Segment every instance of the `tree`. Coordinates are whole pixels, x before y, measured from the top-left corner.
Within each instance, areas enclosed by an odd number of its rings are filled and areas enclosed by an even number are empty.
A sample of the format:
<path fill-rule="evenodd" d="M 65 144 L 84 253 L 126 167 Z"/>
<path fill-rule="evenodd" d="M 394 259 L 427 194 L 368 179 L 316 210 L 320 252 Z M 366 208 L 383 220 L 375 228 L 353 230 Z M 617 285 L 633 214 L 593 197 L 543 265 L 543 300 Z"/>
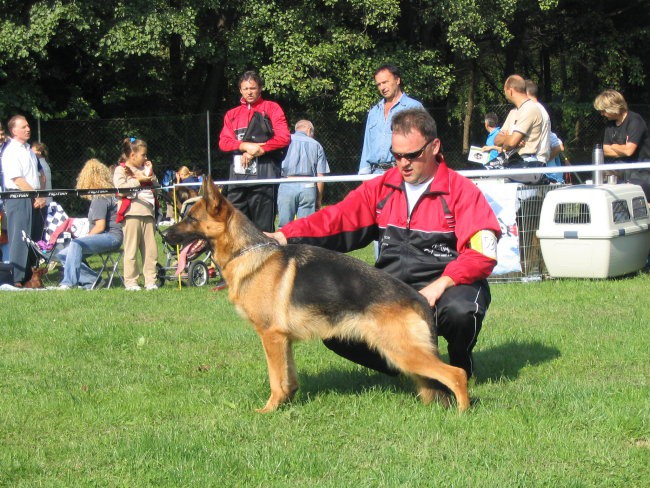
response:
<path fill-rule="evenodd" d="M 376 66 L 390 61 L 402 67 L 408 91 L 429 106 L 446 104 L 450 117 L 471 124 L 470 107 L 480 110 L 504 102 L 501 85 L 507 75 L 517 71 L 538 81 L 546 100 L 588 104 L 603 87 L 618 87 L 629 93 L 631 101 L 648 101 L 647 79 L 648 60 L 643 47 L 648 42 L 648 11 L 643 0 L 631 0 L 625 4 L 612 0 L 311 0 L 284 0 L 229 2 L 225 0 L 37 0 L 25 1 L 7 0 L 0 3 L 4 16 L 0 22 L 0 114 L 20 111 L 48 118 L 91 117 L 195 112 L 203 109 L 222 110 L 237 98 L 236 79 L 244 69 L 257 68 L 265 79 L 267 92 L 287 104 L 336 111 L 343 120 L 361 120 L 377 96 L 371 77 Z"/>

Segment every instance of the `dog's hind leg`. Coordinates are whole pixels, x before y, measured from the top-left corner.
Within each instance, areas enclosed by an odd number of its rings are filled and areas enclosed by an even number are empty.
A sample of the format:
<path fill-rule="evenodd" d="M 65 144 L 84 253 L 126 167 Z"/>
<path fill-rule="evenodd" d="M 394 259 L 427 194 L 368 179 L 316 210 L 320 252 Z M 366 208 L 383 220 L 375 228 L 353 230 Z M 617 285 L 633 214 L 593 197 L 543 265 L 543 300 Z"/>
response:
<path fill-rule="evenodd" d="M 431 351 L 425 351 L 420 348 L 414 348 L 404 353 L 394 352 L 386 357 L 401 370 L 410 375 L 416 375 L 416 382 L 419 388 L 419 393 L 423 402 L 427 403 L 434 399 L 437 394 L 428 382 L 421 382 L 417 376 L 439 381 L 455 394 L 458 411 L 465 411 L 470 405 L 467 389 L 467 377 L 465 371 L 459 368 L 446 364 Z"/>
<path fill-rule="evenodd" d="M 292 349 L 292 344 L 289 338 L 282 334 L 268 330 L 258 330 L 265 352 L 267 362 L 271 394 L 265 406 L 257 411 L 261 413 L 267 413 L 275 410 L 283 403 L 290 401 L 298 389 L 298 381 Z"/>
<path fill-rule="evenodd" d="M 424 403 L 429 403 L 438 396 L 437 388 L 432 388 L 432 383 L 425 380 L 437 380 L 450 390 L 456 397 L 458 410 L 463 411 L 469 408 L 470 403 L 467 388 L 467 376 L 464 370 L 444 363 L 438 356 L 436 347 L 432 338 L 428 321 L 415 311 L 411 309 L 392 310 L 377 308 L 373 317 L 374 323 L 382 325 L 371 330 L 370 338 L 372 343 L 392 365 L 404 373 L 415 378 L 418 388 L 419 395 Z"/>
<path fill-rule="evenodd" d="M 413 379 L 416 384 L 418 391 L 418 396 L 423 404 L 427 405 L 434 401 L 447 408 L 451 406 L 449 392 L 441 388 L 440 382 L 417 375 L 413 375 Z"/>

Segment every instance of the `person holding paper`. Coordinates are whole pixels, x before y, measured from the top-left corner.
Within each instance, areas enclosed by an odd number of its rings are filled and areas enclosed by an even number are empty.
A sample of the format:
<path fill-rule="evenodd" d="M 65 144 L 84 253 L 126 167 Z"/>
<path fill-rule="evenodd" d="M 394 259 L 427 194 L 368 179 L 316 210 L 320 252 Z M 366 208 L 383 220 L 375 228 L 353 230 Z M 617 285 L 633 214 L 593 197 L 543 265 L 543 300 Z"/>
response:
<path fill-rule="evenodd" d="M 283 149 L 290 144 L 290 134 L 285 115 L 279 104 L 262 98 L 263 82 L 260 76 L 254 71 L 247 71 L 239 78 L 240 104 L 226 113 L 219 139 L 219 148 L 223 151 L 231 154 L 230 173 L 230 180 L 249 180 L 281 177 L 281 165 L 284 155 Z M 277 184 L 241 185 L 229 185 L 227 196 L 231 203 L 248 217 L 261 231 L 274 232 L 277 206 Z"/>

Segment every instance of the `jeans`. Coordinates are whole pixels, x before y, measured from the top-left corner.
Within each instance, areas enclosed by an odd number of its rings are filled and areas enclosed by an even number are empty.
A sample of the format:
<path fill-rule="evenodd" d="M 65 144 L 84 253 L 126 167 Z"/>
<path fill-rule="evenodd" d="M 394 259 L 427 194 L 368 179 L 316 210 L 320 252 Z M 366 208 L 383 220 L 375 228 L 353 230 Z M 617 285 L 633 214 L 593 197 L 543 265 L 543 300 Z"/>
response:
<path fill-rule="evenodd" d="M 295 215 L 300 218 L 313 214 L 316 210 L 317 192 L 316 183 L 283 183 L 279 185 L 278 196 L 278 202 L 279 228 L 294 220 Z"/>
<path fill-rule="evenodd" d="M 118 250 L 122 243 L 121 239 L 111 234 L 105 233 L 100 234 L 90 235 L 72 240 L 69 245 L 57 254 L 56 257 L 64 266 L 64 277 L 60 284 L 70 286 L 92 286 L 96 281 L 98 274 L 82 261 L 83 257 L 95 254 L 100 254 L 105 252 Z"/>

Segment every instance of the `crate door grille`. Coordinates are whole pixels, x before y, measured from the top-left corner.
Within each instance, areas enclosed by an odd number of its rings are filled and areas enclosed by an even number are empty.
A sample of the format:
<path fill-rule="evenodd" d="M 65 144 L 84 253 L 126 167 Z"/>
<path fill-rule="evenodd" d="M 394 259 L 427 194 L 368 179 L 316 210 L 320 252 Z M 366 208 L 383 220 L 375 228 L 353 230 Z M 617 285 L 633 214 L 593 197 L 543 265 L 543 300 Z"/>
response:
<path fill-rule="evenodd" d="M 566 202 L 564 203 L 558 203 L 555 208 L 554 221 L 557 224 L 591 224 L 591 212 L 588 204 L 583 202 Z"/>
<path fill-rule="evenodd" d="M 613 222 L 618 224 L 620 223 L 629 222 L 631 219 L 629 208 L 626 200 L 616 200 L 612 202 L 612 206 Z"/>
<path fill-rule="evenodd" d="M 644 197 L 640 196 L 632 198 L 633 212 L 633 217 L 636 221 L 636 219 L 643 219 L 647 218 L 648 214 L 648 206 Z"/>

